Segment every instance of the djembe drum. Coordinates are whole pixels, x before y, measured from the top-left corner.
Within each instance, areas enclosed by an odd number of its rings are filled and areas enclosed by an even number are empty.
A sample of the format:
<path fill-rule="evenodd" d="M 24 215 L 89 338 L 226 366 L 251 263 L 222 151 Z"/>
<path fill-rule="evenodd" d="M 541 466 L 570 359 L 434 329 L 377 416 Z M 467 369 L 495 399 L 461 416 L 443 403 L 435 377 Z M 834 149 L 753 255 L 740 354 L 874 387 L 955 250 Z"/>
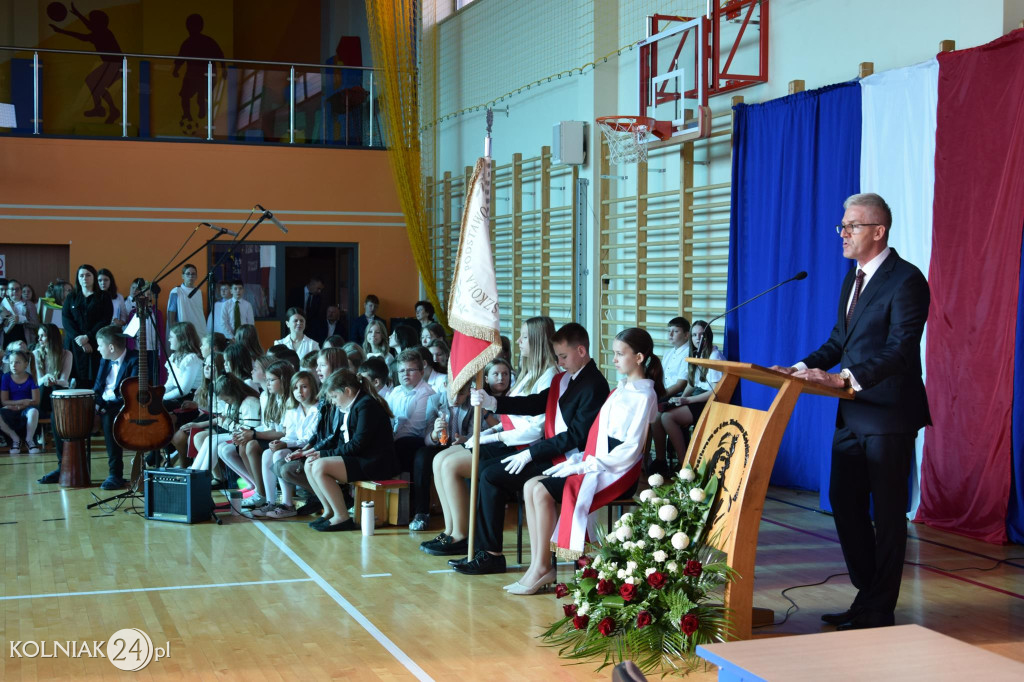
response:
<path fill-rule="evenodd" d="M 93 391 L 85 389 L 67 389 L 52 392 L 51 397 L 53 421 L 56 434 L 63 440 L 63 446 L 59 482 L 62 487 L 87 487 L 91 485 L 85 440 L 92 435 L 95 413 L 95 395 Z"/>

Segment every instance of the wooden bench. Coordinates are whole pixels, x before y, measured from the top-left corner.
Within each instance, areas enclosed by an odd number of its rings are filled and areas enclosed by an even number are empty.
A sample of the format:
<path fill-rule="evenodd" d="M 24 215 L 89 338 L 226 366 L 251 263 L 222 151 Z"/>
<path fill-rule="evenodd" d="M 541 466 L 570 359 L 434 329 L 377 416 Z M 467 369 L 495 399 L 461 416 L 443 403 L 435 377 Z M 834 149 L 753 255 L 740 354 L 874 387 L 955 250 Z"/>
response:
<path fill-rule="evenodd" d="M 410 481 L 396 480 L 366 481 L 359 481 L 353 482 L 355 503 L 354 514 L 354 519 L 357 526 L 361 521 L 361 512 L 362 502 L 372 500 L 375 505 L 375 525 L 398 525 L 399 506 L 398 497 L 400 491 L 409 487 Z M 392 503 L 392 495 L 395 499 Z"/>

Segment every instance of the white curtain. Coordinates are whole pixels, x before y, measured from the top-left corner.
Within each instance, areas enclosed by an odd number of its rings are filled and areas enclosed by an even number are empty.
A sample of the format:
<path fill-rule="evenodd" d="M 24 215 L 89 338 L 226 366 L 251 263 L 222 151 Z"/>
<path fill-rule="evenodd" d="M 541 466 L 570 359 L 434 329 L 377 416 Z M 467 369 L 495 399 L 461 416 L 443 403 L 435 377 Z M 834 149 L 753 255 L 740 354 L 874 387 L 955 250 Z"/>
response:
<path fill-rule="evenodd" d="M 938 77 L 938 64 L 936 58 L 916 65 L 884 72 L 862 79 L 861 191 L 878 193 L 892 208 L 893 226 L 889 243 L 901 257 L 916 265 L 927 277 L 930 265 L 935 171 L 935 143 Z M 914 518 L 920 499 L 920 472 L 924 435 L 923 430 L 917 440 L 916 466 L 914 470 L 910 518 Z M 921 348 L 923 368 L 925 347 L 923 339 Z"/>

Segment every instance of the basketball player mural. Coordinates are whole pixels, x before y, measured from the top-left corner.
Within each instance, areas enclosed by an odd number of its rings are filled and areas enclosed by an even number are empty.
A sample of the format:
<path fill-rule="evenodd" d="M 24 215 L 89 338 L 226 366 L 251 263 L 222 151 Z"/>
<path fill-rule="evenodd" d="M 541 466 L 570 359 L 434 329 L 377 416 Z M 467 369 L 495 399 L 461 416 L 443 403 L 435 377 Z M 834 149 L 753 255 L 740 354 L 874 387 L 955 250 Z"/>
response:
<path fill-rule="evenodd" d="M 194 95 L 197 99 L 197 112 L 199 118 L 205 118 L 207 113 L 207 85 L 206 81 L 207 61 L 177 59 L 174 64 L 172 76 L 177 77 L 181 66 L 185 66 L 180 93 L 182 112 L 181 123 L 183 130 L 193 128 L 187 124 L 192 121 L 191 102 Z M 191 14 L 186 18 L 185 25 L 189 35 L 180 46 L 178 56 L 203 58 L 209 60 L 222 60 L 224 56 L 222 49 L 213 38 L 202 33 L 204 26 L 203 16 L 196 14 Z M 215 80 L 218 74 L 218 65 L 223 76 L 225 68 L 222 62 L 213 61 L 213 75 Z"/>
<path fill-rule="evenodd" d="M 97 52 L 110 53 L 115 54 L 101 55 L 101 64 L 86 76 L 85 81 L 93 101 L 93 108 L 83 112 L 86 117 L 105 117 L 105 123 L 115 123 L 119 118 L 120 114 L 108 89 L 121 77 L 121 57 L 115 55 L 122 52 L 118 42 L 109 27 L 109 17 L 105 12 L 98 10 L 90 11 L 88 17 L 81 14 L 72 2 L 69 9 L 83 24 L 89 33 L 80 33 L 61 28 L 53 23 L 49 24 L 54 31 L 92 44 Z M 47 14 L 52 21 L 63 21 L 67 16 L 67 10 L 62 2 L 52 2 L 47 7 Z"/>

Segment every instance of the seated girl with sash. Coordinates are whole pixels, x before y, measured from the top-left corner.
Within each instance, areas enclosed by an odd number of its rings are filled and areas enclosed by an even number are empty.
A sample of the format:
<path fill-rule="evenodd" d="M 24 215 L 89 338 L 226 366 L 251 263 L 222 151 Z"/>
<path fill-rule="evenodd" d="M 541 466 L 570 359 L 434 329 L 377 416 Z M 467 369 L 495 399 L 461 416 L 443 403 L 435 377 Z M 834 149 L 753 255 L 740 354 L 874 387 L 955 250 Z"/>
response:
<path fill-rule="evenodd" d="M 471 474 L 472 452 L 463 445 L 456 445 L 437 454 L 432 462 L 434 483 L 444 516 L 445 528 L 437 537 L 420 545 L 422 551 L 437 556 L 463 555 L 467 552 L 469 493 L 465 480 Z M 518 342 L 521 350 L 520 377 L 507 395 L 515 397 L 539 393 L 549 387 L 556 372 L 556 360 L 550 339 L 555 333 L 554 324 L 550 317 L 541 316 L 528 319 L 522 326 Z M 526 417 L 502 415 L 500 424 L 481 432 L 480 460 L 503 458 L 544 437 L 544 415 Z"/>
<path fill-rule="evenodd" d="M 613 342 L 614 366 L 625 377 L 608 397 L 590 431 L 585 452 L 574 455 L 526 482 L 523 493 L 530 536 L 531 564 L 523 577 L 505 588 L 510 594 L 534 594 L 543 586 L 556 580 L 550 550 L 555 550 L 559 558 L 576 559 L 583 554 L 590 516 L 604 505 L 634 492 L 640 474 L 649 428 L 658 415 L 658 401 L 664 392 L 661 361 L 653 352 L 653 341 L 647 332 L 638 328 L 629 328 L 619 333 Z"/>

